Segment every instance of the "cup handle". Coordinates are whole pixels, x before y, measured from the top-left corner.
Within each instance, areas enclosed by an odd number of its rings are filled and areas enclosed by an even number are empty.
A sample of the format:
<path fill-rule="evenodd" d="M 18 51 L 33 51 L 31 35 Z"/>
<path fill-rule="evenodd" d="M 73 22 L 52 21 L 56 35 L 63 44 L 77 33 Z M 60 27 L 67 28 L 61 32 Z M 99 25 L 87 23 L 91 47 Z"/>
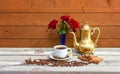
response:
<path fill-rule="evenodd" d="M 71 48 L 67 48 L 68 52 L 68 56 L 71 56 L 72 54 L 72 49 Z"/>

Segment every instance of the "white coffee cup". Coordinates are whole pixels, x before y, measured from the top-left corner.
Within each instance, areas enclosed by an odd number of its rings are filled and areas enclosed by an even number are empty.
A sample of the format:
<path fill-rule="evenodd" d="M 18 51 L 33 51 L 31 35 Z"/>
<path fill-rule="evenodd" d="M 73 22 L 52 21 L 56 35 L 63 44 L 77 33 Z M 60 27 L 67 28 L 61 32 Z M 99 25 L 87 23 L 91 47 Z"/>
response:
<path fill-rule="evenodd" d="M 67 47 L 68 46 L 62 45 L 57 45 L 55 46 L 54 47 L 54 56 L 59 56 L 57 57 L 65 58 L 68 54 L 68 56 L 72 54 L 72 49 Z"/>

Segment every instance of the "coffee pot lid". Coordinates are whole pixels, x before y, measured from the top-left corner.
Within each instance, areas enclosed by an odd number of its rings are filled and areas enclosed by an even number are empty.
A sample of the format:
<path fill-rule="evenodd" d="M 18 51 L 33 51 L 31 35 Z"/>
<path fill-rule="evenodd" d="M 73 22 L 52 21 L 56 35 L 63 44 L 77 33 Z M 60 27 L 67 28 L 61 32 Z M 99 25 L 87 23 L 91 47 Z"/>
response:
<path fill-rule="evenodd" d="M 90 30 L 90 27 L 88 23 L 89 22 L 85 22 L 85 23 L 81 29 L 84 30 Z"/>

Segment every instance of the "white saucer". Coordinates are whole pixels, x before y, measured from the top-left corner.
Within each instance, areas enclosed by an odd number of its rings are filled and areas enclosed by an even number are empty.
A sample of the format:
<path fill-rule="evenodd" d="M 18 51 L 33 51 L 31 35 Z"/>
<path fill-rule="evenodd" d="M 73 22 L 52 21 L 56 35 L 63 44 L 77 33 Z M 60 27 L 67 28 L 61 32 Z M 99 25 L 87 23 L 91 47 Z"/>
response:
<path fill-rule="evenodd" d="M 70 56 L 62 59 L 58 59 L 54 58 L 54 57 L 53 53 L 50 53 L 49 58 L 55 60 L 68 60 L 72 57 L 72 53 L 71 55 L 68 55 Z"/>

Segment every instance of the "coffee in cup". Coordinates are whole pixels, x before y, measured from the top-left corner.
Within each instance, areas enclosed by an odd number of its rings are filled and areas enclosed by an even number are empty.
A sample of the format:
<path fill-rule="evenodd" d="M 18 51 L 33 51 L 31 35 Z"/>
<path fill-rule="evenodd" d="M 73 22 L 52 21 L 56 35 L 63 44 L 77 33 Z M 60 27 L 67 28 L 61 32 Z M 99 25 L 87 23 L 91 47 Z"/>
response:
<path fill-rule="evenodd" d="M 65 58 L 67 55 L 72 54 L 72 50 L 66 46 L 64 45 L 57 45 L 55 46 L 54 47 L 54 56 L 61 57 L 61 58 Z"/>

